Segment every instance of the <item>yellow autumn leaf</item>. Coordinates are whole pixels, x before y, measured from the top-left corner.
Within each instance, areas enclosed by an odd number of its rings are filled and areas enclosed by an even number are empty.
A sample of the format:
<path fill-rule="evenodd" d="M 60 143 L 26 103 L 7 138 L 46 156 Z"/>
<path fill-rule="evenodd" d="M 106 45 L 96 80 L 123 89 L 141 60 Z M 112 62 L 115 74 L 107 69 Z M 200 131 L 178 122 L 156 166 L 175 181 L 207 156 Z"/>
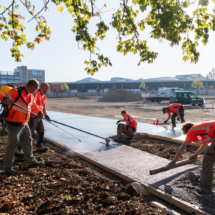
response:
<path fill-rule="evenodd" d="M 91 19 L 91 16 L 88 16 L 86 17 L 88 21 L 89 20 Z"/>
<path fill-rule="evenodd" d="M 3 7 L 3 11 L 6 11 L 6 7 Z"/>
<path fill-rule="evenodd" d="M 3 5 L 0 5 L 0 9 L 2 6 Z"/>
<path fill-rule="evenodd" d="M 63 7 L 58 7 L 58 11 L 61 12 L 63 11 L 64 7 L 62 6 Z"/>
<path fill-rule="evenodd" d="M 40 43 L 44 40 L 40 39 L 39 43 Z"/>
<path fill-rule="evenodd" d="M 25 57 L 22 53 L 21 56 L 21 57 Z"/>
<path fill-rule="evenodd" d="M 107 8 L 107 6 L 108 5 L 104 4 L 104 7 Z"/>

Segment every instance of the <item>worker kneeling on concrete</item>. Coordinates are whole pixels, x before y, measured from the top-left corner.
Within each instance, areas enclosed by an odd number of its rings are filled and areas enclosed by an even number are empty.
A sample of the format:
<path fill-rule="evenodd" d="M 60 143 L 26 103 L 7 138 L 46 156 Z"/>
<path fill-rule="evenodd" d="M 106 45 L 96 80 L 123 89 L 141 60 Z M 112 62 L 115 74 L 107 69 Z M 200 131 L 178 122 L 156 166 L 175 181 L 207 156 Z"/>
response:
<path fill-rule="evenodd" d="M 167 113 L 168 115 L 168 117 L 166 121 L 164 121 L 164 124 L 165 122 L 166 124 L 171 117 L 172 122 L 172 126 L 175 127 L 176 127 L 175 117 L 176 119 L 176 116 L 178 121 L 182 120 L 181 121 L 181 123 L 185 122 L 184 117 L 184 107 L 180 104 L 172 104 L 168 106 L 163 108 L 162 110 L 163 114 Z"/>
<path fill-rule="evenodd" d="M 117 137 L 120 139 L 122 139 L 122 134 L 124 134 L 124 135 L 129 137 L 130 138 L 131 138 L 135 135 L 132 135 L 136 132 L 137 128 L 137 124 L 133 116 L 127 114 L 126 110 L 125 110 L 121 112 L 121 116 L 122 115 L 124 119 L 120 120 L 118 120 L 116 124 L 118 124 L 117 133 Z M 126 125 L 124 124 L 119 123 L 122 122 L 126 122 Z"/>
<path fill-rule="evenodd" d="M 9 107 L 8 115 L 7 118 L 8 140 L 5 152 L 3 161 L 4 165 L 4 173 L 10 175 L 14 175 L 19 172 L 12 170 L 14 158 L 14 156 L 18 143 L 23 147 L 24 155 L 28 163 L 28 167 L 42 166 L 44 162 L 37 162 L 32 152 L 32 144 L 31 133 L 29 127 L 27 123 L 30 117 L 30 113 L 15 105 L 17 104 L 29 110 L 33 109 L 32 111 L 37 114 L 40 119 L 43 119 L 43 114 L 38 106 L 36 105 L 34 97 L 32 94 L 39 88 L 39 83 L 36 79 L 32 79 L 27 83 L 26 87 L 22 86 L 16 89 L 12 89 L 5 93 L 0 94 L 0 101 L 5 102 Z"/>
<path fill-rule="evenodd" d="M 49 149 L 41 144 L 44 142 L 44 134 L 45 130 L 43 122 L 40 118 L 33 115 L 31 115 L 29 122 L 29 126 L 32 134 L 36 129 L 37 133 L 37 142 L 36 146 L 38 151 L 42 150 L 43 151 L 45 151 Z M 47 114 L 46 109 L 46 97 L 45 95 L 48 91 L 50 87 L 49 88 L 49 84 L 45 83 L 42 83 L 40 89 L 35 92 L 34 95 L 35 101 L 36 103 L 43 112 L 43 116 L 44 115 L 46 119 L 50 120 L 50 118 Z M 32 107 L 32 113 L 35 107 Z"/>
<path fill-rule="evenodd" d="M 189 158 L 194 162 L 197 160 L 197 156 L 201 154 L 202 152 L 206 150 L 205 154 L 204 155 L 202 165 L 201 178 L 200 183 L 210 189 L 212 189 L 213 183 L 213 179 L 214 175 L 213 168 L 215 161 L 215 121 L 211 121 L 213 122 L 206 122 L 196 125 L 190 122 L 184 123 L 182 126 L 182 133 L 187 135 L 183 144 L 178 150 L 174 158 L 168 165 L 173 167 L 184 151 L 186 149 L 187 145 L 193 142 L 197 144 L 201 144 L 201 147 L 195 152 L 196 153 Z M 207 144 L 211 143 L 209 146 Z"/>

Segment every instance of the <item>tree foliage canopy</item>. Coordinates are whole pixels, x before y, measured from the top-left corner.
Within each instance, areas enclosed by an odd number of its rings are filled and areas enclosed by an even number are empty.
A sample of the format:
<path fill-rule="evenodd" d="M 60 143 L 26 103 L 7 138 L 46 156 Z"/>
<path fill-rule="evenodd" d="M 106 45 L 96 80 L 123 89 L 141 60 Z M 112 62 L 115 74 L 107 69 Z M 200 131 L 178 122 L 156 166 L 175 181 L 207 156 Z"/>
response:
<path fill-rule="evenodd" d="M 204 87 L 203 82 L 200 82 L 197 78 L 194 82 L 193 80 L 193 84 L 192 82 L 191 88 L 196 89 L 200 89 Z"/>
<path fill-rule="evenodd" d="M 13 43 L 11 50 L 12 54 L 16 61 L 20 62 L 23 55 L 20 51 L 21 46 L 25 45 L 30 49 L 35 49 L 36 44 L 40 43 L 44 40 L 49 40 L 51 35 L 51 31 L 45 18 L 41 13 L 47 10 L 50 3 L 57 5 L 59 13 L 66 8 L 71 15 L 74 22 L 72 30 L 76 35 L 76 40 L 80 48 L 90 53 L 89 59 L 84 62 L 87 65 L 85 70 L 92 75 L 96 72 L 103 66 L 112 65 L 110 59 L 102 54 L 98 53 L 96 45 L 98 40 L 103 40 L 110 26 L 114 28 L 118 34 L 118 40 L 117 51 L 125 55 L 130 52 L 139 55 L 139 65 L 143 62 L 152 63 L 157 57 L 158 53 L 149 49 L 147 41 L 140 37 L 140 32 L 145 30 L 147 24 L 151 29 L 151 38 L 169 41 L 171 46 L 178 45 L 182 41 L 183 60 L 193 63 L 198 62 L 200 54 L 197 50 L 200 41 L 205 45 L 207 44 L 210 30 L 215 31 L 215 17 L 213 11 L 209 12 L 208 9 L 209 0 L 199 0 L 191 2 L 187 0 L 120 0 L 118 9 L 112 15 L 112 19 L 109 25 L 102 20 L 102 14 L 105 12 L 108 5 L 104 4 L 102 8 L 98 9 L 96 0 L 41 0 L 44 4 L 43 8 L 36 9 L 34 0 L 7 0 L 8 6 L 0 5 L 0 35 L 3 40 L 11 39 Z M 34 41 L 28 41 L 25 32 L 25 17 L 28 13 L 31 17 L 28 22 L 35 20 L 36 24 L 35 27 L 36 35 Z M 89 29 L 89 24 L 93 17 L 100 17 L 100 21 L 96 25 L 97 29 L 94 34 L 90 34 Z M 18 8 L 23 6 L 26 10 L 26 14 L 18 14 Z M 191 5 L 196 5 L 192 15 L 187 8 L 192 9 Z M 189 32 L 194 31 L 195 38 L 191 38 Z M 138 12 L 140 15 L 141 19 L 138 18 Z M 146 17 L 142 18 L 144 13 Z M 107 4 L 111 4 L 108 0 Z"/>
<path fill-rule="evenodd" d="M 141 82 L 140 86 L 139 87 L 140 90 L 143 91 L 147 88 L 145 82 Z"/>
<path fill-rule="evenodd" d="M 61 92 L 68 92 L 69 90 L 69 86 L 65 83 L 61 85 L 60 88 Z"/>

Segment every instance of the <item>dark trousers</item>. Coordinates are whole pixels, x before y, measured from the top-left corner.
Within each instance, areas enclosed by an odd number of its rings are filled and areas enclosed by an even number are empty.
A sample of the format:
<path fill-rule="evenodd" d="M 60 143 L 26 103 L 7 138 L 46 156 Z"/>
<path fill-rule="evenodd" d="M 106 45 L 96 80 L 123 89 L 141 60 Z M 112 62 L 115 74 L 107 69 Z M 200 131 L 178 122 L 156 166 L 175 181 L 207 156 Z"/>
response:
<path fill-rule="evenodd" d="M 179 111 L 179 112 L 181 123 L 185 122 L 184 117 L 184 109 L 182 105 L 181 108 Z M 172 122 L 172 126 L 175 127 L 176 127 L 176 123 L 175 120 L 177 116 L 177 114 L 175 113 L 171 115 L 173 116 L 171 118 Z"/>

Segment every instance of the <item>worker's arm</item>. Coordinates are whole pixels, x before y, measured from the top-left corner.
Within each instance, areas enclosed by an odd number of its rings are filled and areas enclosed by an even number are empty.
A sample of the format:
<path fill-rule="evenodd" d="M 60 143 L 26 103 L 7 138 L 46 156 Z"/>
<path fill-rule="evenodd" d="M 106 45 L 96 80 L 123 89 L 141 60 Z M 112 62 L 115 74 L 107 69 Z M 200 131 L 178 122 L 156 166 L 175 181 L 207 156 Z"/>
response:
<path fill-rule="evenodd" d="M 190 142 L 184 142 L 178 150 L 173 160 L 176 161 L 180 158 L 186 148 L 189 143 Z"/>
<path fill-rule="evenodd" d="M 179 108 L 175 109 L 175 111 L 177 115 L 177 117 L 181 116 L 179 114 L 179 110 L 177 109 Z"/>
<path fill-rule="evenodd" d="M 35 100 L 34 96 L 33 98 L 31 108 L 31 110 L 34 114 L 39 115 L 37 116 L 41 119 L 43 119 L 43 112 L 42 111 L 36 103 Z"/>
<path fill-rule="evenodd" d="M 202 144 L 195 153 L 194 155 L 197 156 L 201 154 L 201 153 L 205 151 L 208 146 L 208 144 Z"/>
<path fill-rule="evenodd" d="M 48 115 L 47 114 L 46 107 L 44 107 L 43 110 L 44 116 Z"/>

